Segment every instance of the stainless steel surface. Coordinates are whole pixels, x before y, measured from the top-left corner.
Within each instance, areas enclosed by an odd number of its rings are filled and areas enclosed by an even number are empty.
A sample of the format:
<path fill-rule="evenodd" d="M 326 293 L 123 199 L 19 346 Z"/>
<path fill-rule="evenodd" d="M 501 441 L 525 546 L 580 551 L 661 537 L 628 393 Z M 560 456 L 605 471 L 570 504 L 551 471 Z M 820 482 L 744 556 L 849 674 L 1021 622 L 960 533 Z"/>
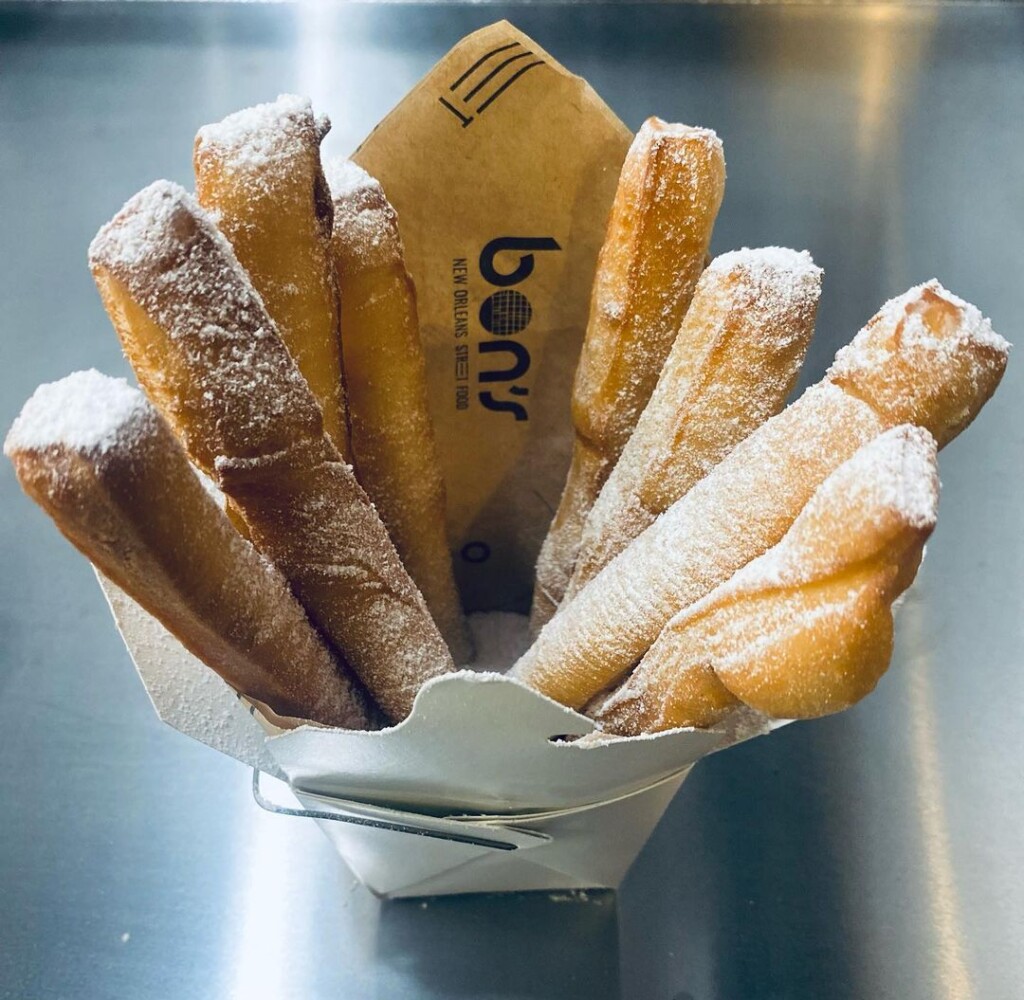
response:
<path fill-rule="evenodd" d="M 942 455 L 942 515 L 918 584 L 901 612 L 894 668 L 867 702 L 841 717 L 796 726 L 703 762 L 687 782 L 617 896 L 469 898 L 381 905 L 356 886 L 313 823 L 265 814 L 252 803 L 248 770 L 159 725 L 151 711 L 86 565 L 19 492 L 6 461 L 2 469 L 0 612 L 0 994 L 12 997 L 615 997 L 702 1000 L 714 998 L 1011 998 L 1024 978 L 1024 828 L 1021 473 L 1024 369 L 1016 358 L 998 395 L 974 426 Z M 334 117 L 331 151 L 349 150 L 445 49 L 466 31 L 505 15 L 592 83 L 632 128 L 650 113 L 716 127 L 725 140 L 730 176 L 714 248 L 777 243 L 809 248 L 828 273 L 808 381 L 884 298 L 933 275 L 982 306 L 1008 338 L 1022 336 L 1024 7 L 825 8 L 667 7 L 221 7 L 75 4 L 0 6 L 0 424 L 6 426 L 36 384 L 85 366 L 127 371 L 83 262 L 92 233 L 130 193 L 159 175 L 189 182 L 191 140 L 197 125 L 287 89 L 310 93 Z"/>

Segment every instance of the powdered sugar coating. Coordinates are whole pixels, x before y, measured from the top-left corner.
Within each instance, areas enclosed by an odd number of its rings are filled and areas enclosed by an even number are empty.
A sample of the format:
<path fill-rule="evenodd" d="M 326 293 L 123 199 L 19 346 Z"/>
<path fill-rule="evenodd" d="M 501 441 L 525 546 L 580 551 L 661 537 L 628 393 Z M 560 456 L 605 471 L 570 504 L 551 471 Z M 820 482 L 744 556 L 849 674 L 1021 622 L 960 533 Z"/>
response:
<path fill-rule="evenodd" d="M 668 619 L 727 580 L 735 571 L 779 541 L 820 483 L 861 445 L 883 430 L 870 408 L 829 384 L 810 389 L 795 403 L 754 432 L 682 498 L 675 503 L 560 610 L 513 669 L 511 674 L 570 707 L 580 707 L 627 672 L 648 649 Z"/>
<path fill-rule="evenodd" d="M 194 459 L 241 509 L 255 543 L 284 574 L 316 624 L 344 655 L 393 719 L 405 715 L 422 681 L 452 669 L 451 659 L 418 591 L 400 561 L 375 510 L 324 431 L 320 408 L 233 252 L 194 199 L 176 185 L 161 182 L 139 193 L 98 235 L 91 248 L 91 262 L 106 303 L 141 381 L 185 440 Z"/>
<path fill-rule="evenodd" d="M 597 264 L 588 327 L 573 389 L 573 417 L 579 433 L 616 459 L 653 389 L 701 273 L 724 188 L 724 163 L 721 141 L 712 130 L 668 123 L 652 117 L 639 129 L 624 162 L 606 236 Z"/>
<path fill-rule="evenodd" d="M 130 444 L 140 425 L 154 418 L 153 411 L 140 391 L 128 385 L 124 379 L 108 377 L 93 369 L 73 373 L 58 381 L 40 385 L 25 404 L 6 437 L 4 451 L 10 457 L 15 451 L 40 450 L 55 445 L 102 455 L 112 449 Z"/>
<path fill-rule="evenodd" d="M 465 666 L 477 671 L 504 673 L 525 651 L 529 644 L 529 624 L 527 616 L 509 612 L 492 611 L 471 613 L 467 618 L 475 648 L 475 654 L 471 662 Z"/>
<path fill-rule="evenodd" d="M 382 267 L 402 260 L 404 254 L 398 227 L 397 214 L 387 199 L 380 183 L 355 163 L 342 157 L 325 162 L 325 175 L 331 191 L 334 211 L 334 233 L 333 246 L 340 268 L 365 268 Z"/>
<path fill-rule="evenodd" d="M 239 691 L 273 704 L 278 710 L 352 728 L 367 727 L 362 699 L 311 625 L 279 572 L 237 532 L 205 491 L 177 441 L 144 396 L 123 381 L 88 370 L 39 388 L 26 405 L 20 432 L 10 436 L 6 445 L 22 486 L 53 518 L 61 530 L 102 572 L 133 597 Z"/>
<path fill-rule="evenodd" d="M 888 661 L 892 601 L 912 580 L 924 541 L 936 523 L 938 491 L 936 442 L 924 429 L 904 426 L 890 430 L 864 446 L 824 481 L 781 541 L 716 589 L 671 619 L 630 677 L 596 708 L 595 717 L 612 731 L 628 734 L 688 723 L 708 726 L 736 707 L 735 693 L 756 698 L 756 707 L 774 714 L 820 715 L 843 708 L 871 690 Z"/>
<path fill-rule="evenodd" d="M 430 411 L 425 357 L 419 324 L 415 289 L 406 268 L 396 213 L 377 181 L 352 161 L 334 160 L 326 165 L 334 218 L 331 244 L 341 299 L 342 348 L 347 379 L 351 444 L 361 483 L 374 503 L 406 567 L 421 591 L 457 663 L 469 658 L 472 648 L 454 579 L 451 552 L 445 524 L 446 494 Z"/>
<path fill-rule="evenodd" d="M 663 138 L 685 138 L 702 142 L 713 148 L 722 148 L 722 142 L 715 131 L 709 128 L 669 122 L 654 116 L 643 123 L 634 140 L 634 144 L 642 144 L 659 141 Z"/>
<path fill-rule="evenodd" d="M 89 247 L 90 263 L 101 279 L 105 271 L 118 281 L 192 361 L 184 393 L 167 395 L 165 416 L 176 426 L 199 464 L 211 472 L 217 453 L 250 458 L 279 452 L 292 441 L 295 426 L 305 427 L 310 435 L 319 435 L 323 419 L 302 377 L 231 246 L 193 197 L 177 184 L 164 180 L 153 183 L 130 199 L 112 221 L 102 227 Z M 190 409 L 204 415 L 204 424 L 215 425 L 221 438 L 212 452 L 189 440 Z M 231 411 L 248 414 L 245 422 L 223 420 L 223 414 Z M 159 395 L 160 372 L 148 372 L 155 383 L 144 388 Z M 198 361 L 200 352 L 217 361 L 214 366 Z M 192 344 L 203 345 L 202 351 L 193 350 Z"/>
<path fill-rule="evenodd" d="M 288 146 L 290 142 L 305 142 L 305 134 L 311 125 L 321 139 L 331 127 L 327 116 L 314 117 L 309 98 L 284 93 L 274 101 L 249 107 L 229 115 L 220 121 L 203 126 L 197 133 L 196 141 L 197 149 L 208 147 L 229 151 L 231 162 L 238 168 L 256 174 L 293 155 Z"/>
<path fill-rule="evenodd" d="M 639 129 L 624 162 L 594 280 L 588 325 L 573 386 L 572 412 L 576 441 L 573 463 L 556 515 L 538 557 L 532 621 L 535 629 L 547 621 L 563 597 L 577 557 L 586 516 L 649 400 L 704 265 L 713 226 L 724 193 L 725 165 L 721 141 L 711 130 L 671 124 L 652 117 Z"/>
<path fill-rule="evenodd" d="M 939 282 L 933 279 L 886 303 L 849 344 L 838 353 L 825 378 L 869 403 L 889 424 L 914 423 L 928 428 L 942 447 L 968 425 L 998 385 L 1007 364 L 1009 344 L 993 330 L 990 322 L 973 306 L 947 291 Z"/>
<path fill-rule="evenodd" d="M 378 187 L 380 183 L 363 168 L 352 160 L 345 157 L 336 157 L 324 162 L 324 172 L 332 193 L 336 197 L 347 197 L 363 189 Z"/>
<path fill-rule="evenodd" d="M 775 246 L 755 248 L 745 247 L 718 255 L 708 265 L 704 272 L 713 275 L 727 275 L 734 271 L 743 275 L 743 279 L 759 290 L 758 300 L 778 289 L 780 294 L 796 296 L 805 295 L 807 289 L 820 288 L 822 271 L 814 262 L 809 251 Z"/>
<path fill-rule="evenodd" d="M 813 329 L 822 273 L 807 252 L 771 247 L 734 251 L 715 258 L 702 275 L 656 387 L 630 439 L 589 514 L 573 576 L 566 593 L 567 600 L 671 504 L 691 489 L 740 441 L 783 406 L 796 381 Z"/>
<path fill-rule="evenodd" d="M 861 444 L 896 424 L 915 423 L 930 431 L 940 448 L 972 421 L 997 386 L 1006 364 L 1006 346 L 973 308 L 945 291 L 937 282 L 927 282 L 884 306 L 842 353 L 824 381 L 758 430 L 594 578 L 552 621 L 512 671 L 519 678 L 572 707 L 584 704 L 623 675 L 646 649 L 669 618 L 702 597 L 757 554 L 753 551 L 704 591 L 692 581 L 721 571 L 726 560 L 748 542 L 743 533 L 768 541 L 761 552 L 778 542 L 816 486 Z M 929 498 L 926 492 L 902 497 L 906 509 L 925 518 Z M 883 665 L 885 617 L 873 617 L 873 624 L 882 628 L 874 648 L 876 666 Z M 847 544 L 843 531 L 832 532 L 833 548 Z M 755 488 L 748 476 L 763 477 Z M 871 599 L 870 588 L 860 596 Z"/>
<path fill-rule="evenodd" d="M 538 555 L 531 613 L 531 629 L 536 633 L 555 613 L 566 595 L 579 554 L 588 515 L 612 467 L 611 462 L 578 438 L 574 444 L 570 469 L 556 512 Z"/>
<path fill-rule="evenodd" d="M 348 454 L 343 378 L 338 337 L 337 289 L 328 246 L 332 222 L 332 211 L 320 160 L 320 144 L 329 124 L 315 119 L 309 101 L 286 94 L 273 103 L 243 110 L 199 131 L 194 158 L 197 200 L 206 208 L 234 249 L 324 413 L 324 429 L 344 456 Z"/>
<path fill-rule="evenodd" d="M 902 323 L 902 335 L 908 342 L 926 345 L 949 356 L 969 345 L 984 347 L 1003 355 L 1008 355 L 1011 344 L 994 330 L 990 320 L 983 315 L 978 308 L 946 289 L 937 279 L 933 278 L 910 289 L 901 295 L 888 300 L 880 309 L 869 326 L 879 325 L 887 329 Z M 944 328 L 940 335 L 925 322 L 920 312 L 913 308 L 927 291 L 953 305 L 959 312 L 959 319 L 955 326 Z M 869 366 L 872 362 L 872 344 L 865 328 L 853 341 L 838 352 L 830 372 L 841 373 L 844 369 L 855 366 Z"/>
<path fill-rule="evenodd" d="M 936 523 L 939 491 L 936 442 L 927 430 L 907 424 L 887 431 L 858 450 L 821 485 L 779 544 L 743 568 L 722 589 L 723 594 L 739 592 L 748 587 L 797 585 L 840 570 L 843 566 L 871 557 L 871 552 L 849 547 L 851 539 L 870 538 L 869 544 L 881 549 L 904 526 L 916 531 L 931 530 Z M 836 524 L 842 524 L 847 537 L 837 536 Z"/>

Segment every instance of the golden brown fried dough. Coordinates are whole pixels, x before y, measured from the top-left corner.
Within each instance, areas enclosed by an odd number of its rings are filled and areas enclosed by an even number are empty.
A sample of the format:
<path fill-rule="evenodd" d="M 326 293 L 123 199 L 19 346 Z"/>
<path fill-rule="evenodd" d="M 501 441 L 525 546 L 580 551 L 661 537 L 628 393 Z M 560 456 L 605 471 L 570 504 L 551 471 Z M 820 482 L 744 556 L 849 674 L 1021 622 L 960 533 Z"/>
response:
<path fill-rule="evenodd" d="M 674 502 L 684 495 L 753 430 L 782 408 L 795 383 L 813 331 L 822 275 L 808 253 L 772 247 L 728 253 L 715 259 L 701 275 L 691 304 L 656 387 L 632 435 L 588 516 L 573 576 L 565 596 L 566 601 Z"/>
<path fill-rule="evenodd" d="M 396 214 L 377 181 L 351 161 L 337 160 L 326 167 L 334 208 L 334 227 L 331 245 L 341 299 L 342 343 L 347 386 L 352 451 L 359 481 L 374 503 L 406 567 L 419 588 L 457 663 L 466 664 L 472 659 L 472 646 L 455 584 L 445 521 L 445 490 L 428 402 L 425 361 L 418 322 L 415 288 L 406 269 Z"/>
<path fill-rule="evenodd" d="M 763 425 L 649 527 L 557 613 L 512 670 L 512 675 L 567 706 L 579 709 L 626 674 L 654 642 L 667 620 L 729 578 L 733 573 L 779 541 L 819 484 L 861 445 L 879 434 L 883 426 L 868 406 L 832 386 L 819 386 Z"/>
<path fill-rule="evenodd" d="M 331 203 L 320 161 L 320 144 L 331 125 L 325 117 L 314 117 L 309 100 L 285 94 L 274 102 L 244 109 L 199 130 L 195 141 L 194 158 L 197 197 L 231 244 L 322 409 L 325 431 L 345 458 L 349 456 L 339 331 L 338 295 L 329 249 L 332 224 Z"/>
<path fill-rule="evenodd" d="M 344 656 L 388 716 L 395 721 L 408 714 L 417 691 L 425 680 L 454 669 L 451 657 L 419 593 L 400 560 L 376 511 L 324 431 L 318 404 L 226 240 L 190 195 L 170 182 L 157 182 L 133 197 L 93 241 L 89 259 L 102 297 L 141 384 L 183 441 L 193 459 L 241 510 L 255 545 L 282 571 L 315 624 Z"/>
<path fill-rule="evenodd" d="M 704 266 L 714 224 L 724 191 L 725 165 L 721 142 L 713 131 L 674 124 L 651 118 L 641 127 L 626 157 L 597 265 L 587 330 L 573 388 L 572 410 L 575 438 L 572 465 L 560 503 L 538 559 L 531 623 L 535 631 L 549 619 L 561 601 L 574 566 L 586 517 L 653 391 Z"/>
<path fill-rule="evenodd" d="M 976 309 L 953 296 L 933 280 L 888 303 L 839 356 L 827 379 L 756 431 L 608 565 L 552 620 L 512 670 L 512 675 L 571 708 L 585 705 L 597 694 L 618 682 L 650 647 L 669 619 L 702 597 L 781 539 L 815 490 L 853 452 L 893 423 L 919 422 L 942 444 L 968 425 L 994 391 L 1005 369 L 1008 347 Z M 858 387 L 859 397 L 843 391 L 848 384 Z M 872 404 L 877 391 L 879 410 Z"/>
<path fill-rule="evenodd" d="M 941 449 L 966 428 L 998 386 L 1007 362 L 1009 345 L 974 306 L 962 300 L 933 279 L 886 303 L 849 345 L 839 351 L 825 378 L 851 395 L 867 401 L 888 426 L 909 422 L 929 429 Z"/>
<path fill-rule="evenodd" d="M 40 387 L 25 406 L 4 443 L 24 490 L 51 516 L 62 533 L 108 577 L 161 622 L 189 649 L 241 693 L 264 702 L 280 714 L 351 729 L 368 728 L 365 698 L 309 622 L 281 574 L 240 537 L 200 481 L 170 430 L 141 393 L 120 381 L 89 370 Z"/>
<path fill-rule="evenodd" d="M 594 714 L 602 729 L 624 736 L 685 726 L 714 725 L 741 703 L 777 718 L 811 718 L 843 710 L 869 694 L 889 664 L 892 648 L 892 603 L 914 579 L 925 543 L 935 524 L 938 489 L 935 442 L 926 430 L 903 424 L 867 444 L 823 482 L 780 543 L 749 564 L 706 597 L 673 617 L 631 675 Z"/>

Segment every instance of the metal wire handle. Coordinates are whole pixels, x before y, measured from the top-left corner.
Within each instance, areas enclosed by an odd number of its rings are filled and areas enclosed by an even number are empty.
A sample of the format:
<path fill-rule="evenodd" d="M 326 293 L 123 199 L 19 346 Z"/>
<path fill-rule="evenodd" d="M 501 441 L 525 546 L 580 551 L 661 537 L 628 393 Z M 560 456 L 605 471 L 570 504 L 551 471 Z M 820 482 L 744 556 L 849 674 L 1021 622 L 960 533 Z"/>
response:
<path fill-rule="evenodd" d="M 406 823 L 375 818 L 344 812 L 345 803 L 338 799 L 338 812 L 294 808 L 280 805 L 265 798 L 261 791 L 261 771 L 253 768 L 252 795 L 258 806 L 273 814 L 339 822 L 416 836 L 505 851 L 513 851 L 519 849 L 518 845 L 504 841 L 487 838 L 476 834 L 448 832 L 421 827 Z"/>

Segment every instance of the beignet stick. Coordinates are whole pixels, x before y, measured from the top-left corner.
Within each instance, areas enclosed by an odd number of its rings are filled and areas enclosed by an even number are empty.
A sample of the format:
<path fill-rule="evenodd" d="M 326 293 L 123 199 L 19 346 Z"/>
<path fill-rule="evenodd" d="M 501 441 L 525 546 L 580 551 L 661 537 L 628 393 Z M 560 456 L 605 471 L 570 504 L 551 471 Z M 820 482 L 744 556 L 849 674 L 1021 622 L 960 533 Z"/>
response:
<path fill-rule="evenodd" d="M 392 721 L 407 716 L 417 691 L 427 679 L 454 669 L 451 657 L 419 593 L 400 560 L 375 509 L 323 429 L 321 410 L 230 246 L 195 200 L 177 185 L 158 181 L 135 196 L 98 234 L 90 249 L 90 262 L 101 294 L 141 385 L 178 434 L 195 462 L 212 478 L 243 514 L 255 545 L 282 571 L 315 624 L 342 654 Z"/>
<path fill-rule="evenodd" d="M 821 481 L 861 445 L 881 433 L 882 425 L 869 407 L 832 386 L 818 386 L 752 434 L 700 482 L 655 521 L 556 614 L 512 670 L 512 675 L 557 701 L 577 709 L 619 680 L 643 656 L 671 616 L 700 598 L 780 539 Z"/>
<path fill-rule="evenodd" d="M 671 619 L 630 676 L 593 714 L 603 730 L 625 736 L 685 726 L 710 727 L 741 703 L 777 718 L 810 718 L 837 712 L 854 704 L 871 692 L 890 662 L 893 636 L 892 603 L 912 582 L 937 514 L 938 486 L 935 440 L 922 428 L 902 424 L 867 444 L 825 480 L 778 544 L 705 597 Z"/>
<path fill-rule="evenodd" d="M 745 437 L 782 408 L 795 383 L 813 331 L 822 275 L 807 253 L 772 247 L 727 253 L 715 259 L 701 275 L 689 309 L 648 404 L 588 517 L 574 573 L 564 599 L 568 601 L 605 565 L 671 505 L 695 485 Z"/>
<path fill-rule="evenodd" d="M 552 620 L 510 673 L 569 707 L 579 708 L 623 677 L 650 647 L 668 620 L 725 581 L 731 574 L 778 542 L 822 481 L 861 445 L 896 423 L 920 423 L 942 444 L 968 425 L 994 391 L 1006 366 L 1008 346 L 976 309 L 931 281 L 887 303 L 837 358 L 825 380 L 759 428 L 613 560 Z M 855 386 L 861 399 L 839 387 Z"/>
<path fill-rule="evenodd" d="M 274 102 L 245 109 L 198 130 L 193 156 L 197 198 L 229 241 L 323 411 L 325 431 L 346 460 L 350 457 L 339 333 L 338 293 L 329 248 L 332 225 L 331 201 L 321 166 L 320 143 L 331 127 L 327 117 L 314 117 L 309 100 L 284 94 Z"/>
<path fill-rule="evenodd" d="M 406 267 L 396 214 L 377 181 L 351 161 L 339 160 L 326 164 L 334 211 L 334 226 L 331 247 L 341 299 L 342 346 L 347 386 L 352 451 L 358 479 L 377 509 L 406 568 L 420 590 L 457 663 L 464 664 L 472 659 L 472 646 L 456 588 L 445 521 L 446 505 L 445 489 L 429 407 L 425 359 L 420 336 L 415 289 Z"/>
<path fill-rule="evenodd" d="M 640 128 L 623 165 L 595 275 L 587 330 L 573 387 L 572 411 L 575 439 L 572 462 L 565 488 L 538 560 L 531 623 L 535 631 L 547 621 L 561 602 L 575 563 L 586 517 L 651 395 L 703 269 L 725 183 L 725 164 L 721 142 L 713 131 L 650 119 Z"/>
<path fill-rule="evenodd" d="M 240 692 L 265 703 L 279 714 L 351 729 L 368 728 L 365 697 L 311 625 L 280 573 L 237 533 L 199 479 L 171 431 L 142 394 L 122 381 L 89 370 L 40 387 L 26 404 L 7 437 L 4 448 L 24 489 L 53 519 L 60 531 L 110 579 L 172 632 L 181 643 Z"/>

